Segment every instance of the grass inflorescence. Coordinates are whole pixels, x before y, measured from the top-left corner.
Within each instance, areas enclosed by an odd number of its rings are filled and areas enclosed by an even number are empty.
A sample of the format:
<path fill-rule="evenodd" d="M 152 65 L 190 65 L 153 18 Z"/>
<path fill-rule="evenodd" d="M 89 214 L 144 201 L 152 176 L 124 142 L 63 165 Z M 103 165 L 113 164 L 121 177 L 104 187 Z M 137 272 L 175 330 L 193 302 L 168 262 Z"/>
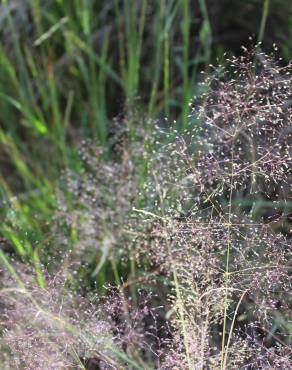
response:
<path fill-rule="evenodd" d="M 291 368 L 291 232 L 291 71 L 289 38 L 285 28 L 292 19 L 286 0 L 252 2 L 204 0 L 119 1 L 63 0 L 2 0 L 0 4 L 0 216 L 0 369 L 84 369 L 189 369 L 284 369 Z M 254 48 L 239 48 L 251 33 L 260 43 Z M 279 51 L 273 43 L 280 40 Z M 275 58 L 279 52 L 284 58 Z"/>
<path fill-rule="evenodd" d="M 134 140 L 124 118 L 117 120 L 111 129 L 112 152 L 108 153 L 92 141 L 83 141 L 79 146 L 80 167 L 63 173 L 55 192 L 57 201 L 53 217 L 46 229 L 52 234 L 46 251 L 34 252 L 34 273 L 22 262 L 13 263 L 1 251 L 1 258 L 4 265 L 1 301 L 3 363 L 15 368 L 142 369 L 291 369 L 291 321 L 289 317 L 290 302 L 286 295 L 291 287 L 291 269 L 289 257 L 291 250 L 290 227 L 291 136 L 290 127 L 291 65 L 282 66 L 273 57 L 261 52 L 258 46 L 252 50 L 244 49 L 240 57 L 226 60 L 226 65 L 202 81 L 201 94 L 193 98 L 189 106 L 191 123 L 194 117 L 201 125 L 191 126 L 181 132 L 158 124 L 150 132 L 146 125 L 137 130 Z M 25 249 L 20 240 L 14 240 L 20 252 Z"/>

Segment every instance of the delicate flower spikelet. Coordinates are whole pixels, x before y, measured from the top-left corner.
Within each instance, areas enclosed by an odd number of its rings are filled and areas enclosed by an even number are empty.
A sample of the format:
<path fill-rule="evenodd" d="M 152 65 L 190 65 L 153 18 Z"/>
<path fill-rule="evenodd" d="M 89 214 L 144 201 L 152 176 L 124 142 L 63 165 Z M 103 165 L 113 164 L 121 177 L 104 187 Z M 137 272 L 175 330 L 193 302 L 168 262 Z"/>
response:
<path fill-rule="evenodd" d="M 201 83 L 205 92 L 192 101 L 192 114 L 201 126 L 179 134 L 173 129 L 166 135 L 158 128 L 153 144 L 157 149 L 156 155 L 149 157 L 149 176 L 141 193 L 141 208 L 137 211 L 133 228 L 137 233 L 137 257 L 162 273 L 166 282 L 172 286 L 171 300 L 173 307 L 169 314 L 174 330 L 174 338 L 162 368 L 171 369 L 217 369 L 221 367 L 231 369 L 290 368 L 289 349 L 291 330 L 288 314 L 289 310 L 289 301 L 285 296 L 291 287 L 289 260 L 291 249 L 289 230 L 291 223 L 291 206 L 289 206 L 291 173 L 291 125 L 292 109 L 290 101 L 292 95 L 291 66 L 282 67 L 271 57 L 259 52 L 255 49 L 239 58 L 230 59 L 227 66 Z M 168 143 L 164 144 L 166 136 Z"/>

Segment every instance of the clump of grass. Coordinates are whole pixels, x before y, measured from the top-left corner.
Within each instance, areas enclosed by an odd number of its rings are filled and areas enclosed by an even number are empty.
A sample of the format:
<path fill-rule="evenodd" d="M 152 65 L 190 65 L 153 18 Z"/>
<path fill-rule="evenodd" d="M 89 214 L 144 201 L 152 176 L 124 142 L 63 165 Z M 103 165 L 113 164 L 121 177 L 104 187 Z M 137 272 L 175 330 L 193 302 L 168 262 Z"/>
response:
<path fill-rule="evenodd" d="M 38 286 L 35 282 L 33 274 L 25 266 L 18 264 L 17 269 L 18 276 L 22 283 L 21 289 L 13 278 L 2 272 L 2 283 L 6 287 L 0 290 L 1 304 L 1 362 L 9 369 L 29 369 L 33 370 L 42 369 L 93 369 L 97 368 L 108 369 L 144 369 L 141 352 L 150 333 L 149 325 L 145 324 L 145 317 L 150 315 L 151 310 L 148 306 L 148 296 L 140 292 L 138 307 L 134 306 L 121 291 L 108 287 L 107 295 L 103 297 L 97 296 L 85 297 L 75 292 L 63 272 L 59 272 L 52 276 L 46 276 L 47 285 L 45 289 Z"/>
<path fill-rule="evenodd" d="M 172 287 L 171 299 L 174 306 L 169 314 L 176 332 L 172 350 L 167 357 L 167 366 L 179 368 L 198 369 L 206 368 L 277 368 L 281 362 L 281 367 L 288 369 L 291 365 L 289 358 L 291 329 L 289 318 L 289 301 L 285 296 L 290 286 L 289 254 L 291 250 L 291 241 L 288 236 L 290 204 L 288 184 L 291 179 L 290 122 L 291 66 L 282 67 L 271 57 L 259 52 L 257 48 L 229 61 L 229 65 L 205 80 L 204 85 L 206 92 L 194 100 L 193 114 L 201 121 L 201 128 L 176 136 L 150 160 L 150 176 L 141 195 L 145 205 L 137 211 L 140 228 L 136 238 L 141 261 L 148 260 L 150 266 L 158 267 Z"/>
<path fill-rule="evenodd" d="M 229 60 L 201 84 L 203 93 L 190 103 L 191 121 L 200 122 L 200 127 L 190 127 L 180 134 L 174 129 L 165 134 L 161 124 L 152 134 L 145 134 L 133 144 L 127 132 L 119 131 L 118 140 L 113 140 L 117 157 L 105 162 L 99 147 L 86 143 L 80 153 L 86 163 L 80 173 L 67 173 L 67 181 L 59 195 L 60 207 L 55 218 L 65 223 L 68 231 L 65 247 L 68 265 L 73 264 L 73 269 L 65 269 L 66 289 L 62 283 L 54 291 L 58 299 L 51 299 L 51 279 L 47 278 L 47 288 L 36 288 L 27 283 L 27 277 L 19 278 L 2 253 L 2 259 L 22 289 L 31 293 L 16 298 L 10 289 L 3 290 L 4 314 L 13 320 L 7 322 L 7 332 L 2 338 L 23 362 L 35 354 L 33 346 L 22 348 L 16 337 L 17 332 L 41 342 L 43 347 L 53 348 L 49 361 L 72 361 L 86 357 L 102 359 L 105 368 L 206 369 L 291 369 L 291 326 L 289 315 L 289 300 L 285 296 L 291 285 L 290 277 L 291 269 L 289 258 L 291 243 L 289 232 L 291 205 L 288 185 L 291 178 L 290 122 L 291 118 L 290 98 L 292 94 L 291 65 L 283 67 L 273 58 L 256 49 L 244 52 L 241 57 Z M 75 309 L 76 296 L 72 297 L 78 279 L 73 276 L 77 266 L 83 266 L 97 279 L 105 270 L 101 267 L 109 261 L 112 266 L 118 294 L 106 295 L 104 302 L 96 304 L 97 317 L 94 310 Z M 86 326 L 91 317 L 94 323 L 105 322 L 111 345 L 107 347 Z M 77 341 L 62 323 L 56 327 L 51 324 L 51 313 L 59 318 L 67 315 L 69 323 L 77 328 Z M 156 292 L 147 305 L 140 305 L 139 295 L 140 290 Z M 86 250 L 94 253 L 94 266 L 83 260 Z M 51 305 L 50 315 L 44 315 L 38 297 L 47 305 Z M 63 344 L 64 340 L 59 338 L 65 338 L 77 355 L 76 359 Z M 86 348 L 83 340 L 89 332 L 94 341 Z M 120 263 L 118 256 L 120 251 L 128 264 Z M 154 314 L 156 307 L 160 307 L 159 317 Z M 32 328 L 26 322 L 41 324 Z M 103 248 L 104 240 L 112 240 Z M 51 334 L 43 337 L 44 330 Z M 63 246 L 57 244 L 63 254 Z M 102 286 L 105 277 L 98 282 Z M 59 368 L 66 366 L 60 362 Z"/>
<path fill-rule="evenodd" d="M 131 243 L 131 237 L 126 228 L 132 208 L 135 203 L 139 185 L 138 161 L 144 148 L 135 142 L 130 143 L 129 132 L 125 124 L 119 121 L 114 124 L 111 130 L 110 142 L 112 149 L 111 154 L 107 153 L 105 149 L 91 140 L 82 141 L 79 151 L 81 167 L 75 171 L 67 169 L 63 174 L 57 193 L 57 210 L 54 216 L 54 246 L 49 254 L 53 264 L 52 255 L 56 256 L 60 254 L 66 255 L 65 260 L 71 269 L 77 269 L 78 273 L 85 272 L 91 280 L 97 279 L 100 290 L 106 281 L 106 270 L 110 270 L 116 283 L 120 284 L 120 279 L 117 265 L 121 263 L 127 268 L 128 259 Z M 86 272 L 85 265 L 90 272 Z"/>

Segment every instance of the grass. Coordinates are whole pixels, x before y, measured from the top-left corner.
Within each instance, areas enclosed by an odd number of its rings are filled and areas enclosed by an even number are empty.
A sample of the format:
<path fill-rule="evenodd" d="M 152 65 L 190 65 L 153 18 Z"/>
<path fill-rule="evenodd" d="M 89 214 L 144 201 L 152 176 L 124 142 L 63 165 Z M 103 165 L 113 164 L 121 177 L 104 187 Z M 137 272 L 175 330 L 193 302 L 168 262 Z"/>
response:
<path fill-rule="evenodd" d="M 129 0 L 122 3 L 114 1 L 112 7 L 108 9 L 88 1 L 74 0 L 73 2 L 59 1 L 44 5 L 37 1 L 23 2 L 23 8 L 14 7 L 12 2 L 2 0 L 1 7 L 7 16 L 2 21 L 2 32 L 8 31 L 7 41 L 0 45 L 1 90 L 0 137 L 4 167 L 9 166 L 9 176 L 1 176 L 1 191 L 8 207 L 2 207 L 3 215 L 7 212 L 16 191 L 17 195 L 13 202 L 16 207 L 15 219 L 23 220 L 20 234 L 36 227 L 39 241 L 46 240 L 41 221 L 33 220 L 35 212 L 40 214 L 39 219 L 47 220 L 49 211 L 54 208 L 54 184 L 61 170 L 66 167 L 80 168 L 76 153 L 75 138 L 92 136 L 103 145 L 107 145 L 109 124 L 112 116 L 125 105 L 127 110 L 132 111 L 137 99 L 145 88 L 151 92 L 144 108 L 150 118 L 163 114 L 170 116 L 178 106 L 181 110 L 181 123 L 183 127 L 187 126 L 189 103 L 194 82 L 197 61 L 189 62 L 191 37 L 190 30 L 192 20 L 188 1 L 172 2 L 161 2 L 156 7 L 145 1 L 133 3 Z M 205 2 L 201 1 L 200 6 L 204 19 L 200 31 L 200 41 L 207 63 L 210 57 L 210 26 Z M 2 227 L 5 232 L 5 237 L 11 240 L 18 253 L 34 260 L 32 242 L 16 242 L 24 237 L 7 231 L 12 228 L 3 223 Z M 176 61 L 172 61 L 173 38 L 177 20 L 181 26 L 182 47 L 177 52 Z M 146 31 L 155 42 L 147 60 L 147 66 L 141 66 L 147 46 Z M 21 10 L 24 16 L 31 13 L 34 32 L 30 35 L 26 21 L 15 22 L 16 17 L 21 17 Z M 172 77 L 174 72 L 182 82 L 182 90 L 173 85 Z M 135 132 L 134 121 L 128 123 L 131 130 Z M 153 27 L 146 26 L 146 17 Z M 93 19 L 93 14 L 99 11 L 100 15 Z M 113 32 L 117 35 L 117 39 L 111 38 Z M 199 61 L 201 51 L 195 56 Z M 11 44 L 9 53 L 6 44 Z"/>
<path fill-rule="evenodd" d="M 104 148 L 104 157 L 110 160 L 114 155 L 109 133 L 112 128 L 113 117 L 126 117 L 131 142 L 135 142 L 140 121 L 145 122 L 144 132 L 153 130 L 146 122 L 157 120 L 164 126 L 166 119 L 176 123 L 178 130 L 188 130 L 190 123 L 190 100 L 200 89 L 200 71 L 211 73 L 209 64 L 220 58 L 224 51 L 231 52 L 226 45 L 213 41 L 218 36 L 214 30 L 217 22 L 212 23 L 216 6 L 215 2 L 199 0 L 195 7 L 190 0 L 163 0 L 156 2 L 127 0 L 123 1 L 58 0 L 52 1 L 29 0 L 21 2 L 1 0 L 0 23 L 1 40 L 0 45 L 0 199 L 0 233 L 7 244 L 8 254 L 32 266 L 36 276 L 37 284 L 42 288 L 46 287 L 45 269 L 49 266 L 51 229 L 58 206 L 55 190 L 60 186 L 60 174 L 65 169 L 71 169 L 81 174 L 83 170 L 83 164 L 78 152 L 80 140 L 89 138 L 98 143 Z M 103 291 L 105 283 L 109 281 L 121 284 L 121 272 L 135 280 L 140 272 L 134 260 L 126 267 L 109 259 L 105 247 L 104 252 L 94 264 L 88 284 L 96 284 L 99 291 Z M 264 41 L 273 5 L 267 0 L 253 2 L 258 16 L 254 28 L 258 41 Z M 138 173 L 140 185 L 144 184 L 148 166 L 147 160 L 139 156 Z M 73 222 L 67 231 L 70 242 L 70 248 L 74 249 L 79 240 L 77 227 Z M 222 335 L 221 368 L 225 369 L 230 338 Z M 229 260 L 227 256 L 226 269 L 226 295 L 224 305 L 224 333 L 227 325 Z M 6 254 L 0 248 L 0 260 L 23 287 Z M 289 51 L 287 45 L 282 45 L 286 58 Z M 145 142 L 148 152 L 154 150 L 150 143 Z M 74 198 L 71 204 L 69 195 L 69 209 L 74 209 Z M 184 322 L 184 314 L 182 306 L 179 314 Z M 181 289 L 175 281 L 178 297 Z"/>

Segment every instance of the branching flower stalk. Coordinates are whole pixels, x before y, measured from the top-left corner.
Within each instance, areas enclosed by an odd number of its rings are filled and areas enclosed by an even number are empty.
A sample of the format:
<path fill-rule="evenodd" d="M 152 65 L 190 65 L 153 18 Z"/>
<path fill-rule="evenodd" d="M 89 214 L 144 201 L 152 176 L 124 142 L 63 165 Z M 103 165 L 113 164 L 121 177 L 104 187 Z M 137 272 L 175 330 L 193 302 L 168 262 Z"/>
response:
<path fill-rule="evenodd" d="M 226 364 L 225 357 L 225 343 L 226 327 L 227 321 L 228 299 L 229 276 L 229 263 L 230 255 L 231 241 L 231 237 L 232 205 L 232 193 L 234 177 L 233 154 L 233 143 L 232 141 L 231 158 L 231 176 L 230 189 L 228 209 L 228 214 L 227 237 L 227 245 L 226 264 L 224 276 L 225 278 L 225 294 L 224 303 L 223 326 L 222 335 L 221 358 L 221 369 L 225 369 Z"/>
<path fill-rule="evenodd" d="M 187 333 L 185 318 L 185 312 L 183 299 L 180 291 L 180 287 L 176 265 L 176 261 L 172 257 L 172 252 L 170 243 L 169 243 L 168 238 L 166 241 L 168 253 L 168 257 L 171 262 L 171 267 L 173 279 L 173 283 L 175 288 L 175 292 L 177 301 L 179 319 L 181 323 L 182 327 L 183 337 L 184 346 L 186 351 L 187 362 L 190 369 L 194 366 L 193 365 L 189 350 L 188 338 Z M 154 172 L 153 176 L 156 184 L 156 190 L 159 197 L 161 214 L 162 214 L 162 223 L 163 227 L 167 227 L 166 215 L 165 212 L 164 199 L 167 194 L 165 193 L 163 194 L 156 176 Z"/>

